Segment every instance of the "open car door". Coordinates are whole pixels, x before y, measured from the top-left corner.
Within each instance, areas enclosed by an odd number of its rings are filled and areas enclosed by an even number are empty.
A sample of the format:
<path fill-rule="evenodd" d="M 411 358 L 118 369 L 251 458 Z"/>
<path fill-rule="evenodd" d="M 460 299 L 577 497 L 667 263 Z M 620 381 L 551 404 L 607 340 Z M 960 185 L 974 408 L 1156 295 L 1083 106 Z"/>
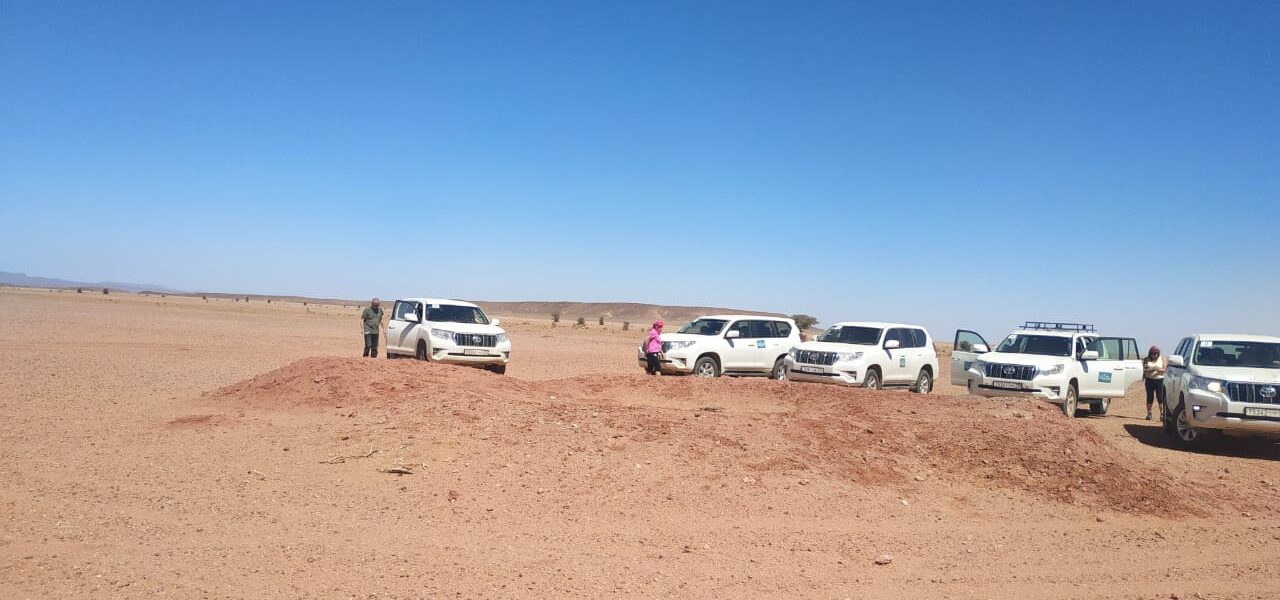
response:
<path fill-rule="evenodd" d="M 989 352 L 989 346 L 983 337 L 974 331 L 961 329 L 956 331 L 952 350 L 950 382 L 954 385 L 966 386 L 968 379 L 967 372 L 977 355 Z"/>

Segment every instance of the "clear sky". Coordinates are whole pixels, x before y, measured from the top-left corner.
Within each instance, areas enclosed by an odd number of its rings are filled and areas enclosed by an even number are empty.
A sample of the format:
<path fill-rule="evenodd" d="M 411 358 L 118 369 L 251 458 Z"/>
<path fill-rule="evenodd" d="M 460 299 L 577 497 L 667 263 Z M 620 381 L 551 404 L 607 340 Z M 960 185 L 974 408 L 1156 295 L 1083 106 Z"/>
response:
<path fill-rule="evenodd" d="M 1272 1 L 756 2 L 77 2 L 0 0 L 0 269 L 63 278 L 154 282 L 182 289 L 352 297 L 422 294 L 494 300 L 578 300 L 700 304 L 815 314 L 826 324 L 839 319 L 891 319 L 925 324 L 941 340 L 963 325 L 997 337 L 1024 319 L 1080 320 L 1165 345 L 1196 329 L 1280 333 L 1280 5 Z"/>

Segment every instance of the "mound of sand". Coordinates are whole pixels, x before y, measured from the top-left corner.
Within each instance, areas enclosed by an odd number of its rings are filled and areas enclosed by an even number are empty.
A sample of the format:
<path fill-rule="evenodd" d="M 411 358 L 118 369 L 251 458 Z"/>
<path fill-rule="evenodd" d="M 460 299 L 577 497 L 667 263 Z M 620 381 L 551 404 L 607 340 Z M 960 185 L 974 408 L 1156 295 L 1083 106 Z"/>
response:
<path fill-rule="evenodd" d="M 1050 405 L 1030 400 L 999 401 L 751 379 L 703 379 L 687 377 L 606 376 L 527 382 L 475 369 L 402 360 L 310 358 L 208 394 L 208 401 L 277 410 L 344 407 L 385 412 L 404 430 L 429 439 L 456 440 L 462 451 L 499 465 L 515 460 L 552 471 L 572 464 L 596 473 L 591 485 L 607 485 L 616 467 L 647 460 L 667 477 L 725 481 L 736 478 L 767 486 L 774 482 L 831 480 L 846 485 L 888 488 L 906 494 L 945 482 L 983 490 L 1015 489 L 1044 500 L 1131 512 L 1200 514 L 1210 501 L 1199 492 L 1177 489 L 1168 473 L 1122 455 L 1105 439 L 1077 420 L 1068 419 Z"/>

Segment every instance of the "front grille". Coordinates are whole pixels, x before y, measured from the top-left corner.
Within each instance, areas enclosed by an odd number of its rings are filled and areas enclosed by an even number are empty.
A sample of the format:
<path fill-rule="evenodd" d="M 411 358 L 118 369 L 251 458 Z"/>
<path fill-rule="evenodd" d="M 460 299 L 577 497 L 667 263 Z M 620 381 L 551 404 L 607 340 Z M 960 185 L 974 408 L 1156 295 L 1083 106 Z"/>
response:
<path fill-rule="evenodd" d="M 795 357 L 796 362 L 800 363 L 829 366 L 833 364 L 836 360 L 836 352 L 829 352 L 806 350 L 798 350 Z"/>
<path fill-rule="evenodd" d="M 1230 399 L 1235 402 L 1242 402 L 1268 404 L 1280 404 L 1280 384 L 1260 383 L 1243 383 L 1231 382 L 1226 384 L 1227 394 Z"/>
<path fill-rule="evenodd" d="M 1027 381 L 1031 381 L 1035 377 L 1037 370 L 1035 366 L 1023 365 L 1015 365 L 992 363 L 985 364 L 985 375 L 989 377 Z"/>
<path fill-rule="evenodd" d="M 462 346 L 485 347 L 495 347 L 497 342 L 497 335 L 482 334 L 454 333 L 454 340 L 456 344 Z"/>

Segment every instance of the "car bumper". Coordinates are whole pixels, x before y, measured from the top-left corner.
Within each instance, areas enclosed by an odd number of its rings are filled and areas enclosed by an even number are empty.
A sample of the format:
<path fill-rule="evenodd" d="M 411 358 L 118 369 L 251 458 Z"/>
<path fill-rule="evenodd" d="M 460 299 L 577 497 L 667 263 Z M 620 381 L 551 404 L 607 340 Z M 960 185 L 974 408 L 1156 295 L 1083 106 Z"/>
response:
<path fill-rule="evenodd" d="M 1275 415 L 1280 412 L 1280 404 L 1264 404 L 1231 402 L 1228 398 L 1215 393 L 1199 390 L 1190 390 L 1184 400 L 1189 420 L 1193 427 L 1209 429 L 1216 429 L 1240 433 L 1251 433 L 1272 436 L 1280 436 L 1280 416 Z"/>
<path fill-rule="evenodd" d="M 995 378 L 985 376 L 972 370 L 968 371 L 969 389 L 973 394 L 986 397 L 1033 397 L 1040 398 L 1053 403 L 1061 403 L 1065 401 L 1065 393 L 1067 382 L 1057 377 L 1037 377 L 1030 381 Z"/>
<path fill-rule="evenodd" d="M 668 353 L 660 362 L 660 370 L 662 373 L 675 374 L 687 374 L 692 373 L 694 363 L 697 357 L 692 357 L 679 353 Z M 646 355 L 642 353 L 638 353 L 638 365 L 643 369 L 648 369 Z"/>
<path fill-rule="evenodd" d="M 862 365 L 846 363 L 837 363 L 830 366 L 796 363 L 790 356 L 783 360 L 787 379 L 794 381 L 826 383 L 845 385 L 862 385 L 865 371 Z"/>
<path fill-rule="evenodd" d="M 510 347 L 505 348 L 501 347 L 491 348 L 474 348 L 452 347 L 447 348 L 437 347 L 432 348 L 432 354 L 431 359 L 436 362 L 454 364 L 477 365 L 505 365 L 509 363 L 510 357 Z"/>

